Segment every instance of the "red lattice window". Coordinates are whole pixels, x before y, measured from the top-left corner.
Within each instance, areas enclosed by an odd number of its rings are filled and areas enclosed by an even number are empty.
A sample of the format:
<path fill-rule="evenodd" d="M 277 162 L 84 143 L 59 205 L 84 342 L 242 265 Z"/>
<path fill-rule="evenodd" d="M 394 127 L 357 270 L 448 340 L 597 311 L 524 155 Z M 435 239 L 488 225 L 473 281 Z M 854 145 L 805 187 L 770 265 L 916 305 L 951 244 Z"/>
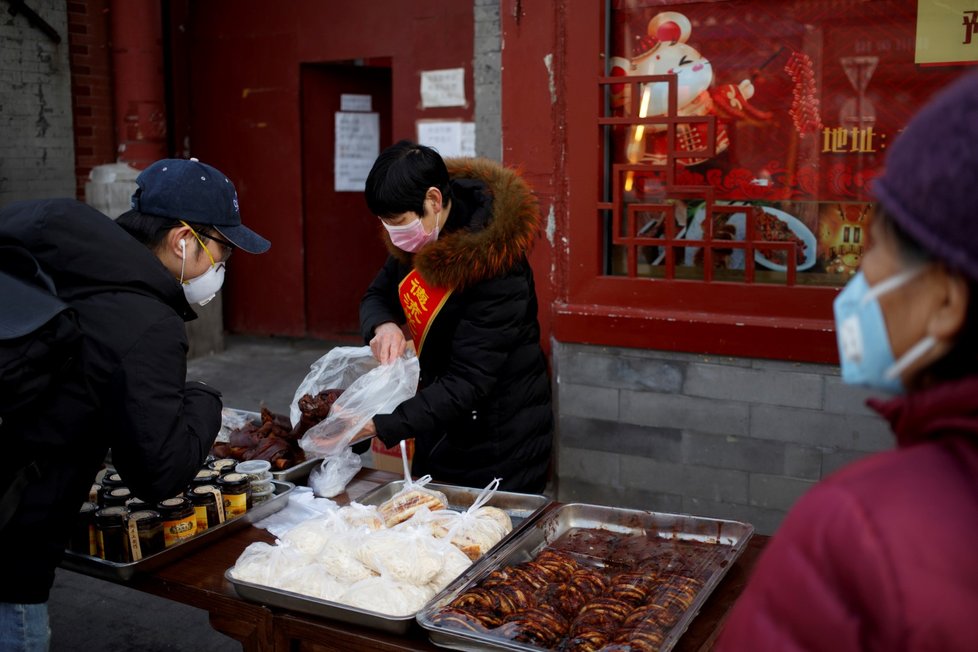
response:
<path fill-rule="evenodd" d="M 558 196 L 567 187 L 566 250 L 561 250 L 554 327 L 557 339 L 660 349 L 829 362 L 836 361 L 831 304 L 839 288 L 855 273 L 866 241 L 871 179 L 882 169 L 886 149 L 916 110 L 932 95 L 963 72 L 960 67 L 938 66 L 924 70 L 915 62 L 917 15 L 914 4 L 890 0 L 799 3 L 785 0 L 722 0 L 672 3 L 659 0 L 608 0 L 603 16 L 593 4 L 569 2 L 577 9 L 563 13 L 558 31 L 566 45 L 561 71 L 568 100 L 563 110 L 567 131 L 565 177 L 556 184 Z M 604 52 L 595 71 L 593 52 Z M 960 20 L 946 28 L 960 30 Z"/>

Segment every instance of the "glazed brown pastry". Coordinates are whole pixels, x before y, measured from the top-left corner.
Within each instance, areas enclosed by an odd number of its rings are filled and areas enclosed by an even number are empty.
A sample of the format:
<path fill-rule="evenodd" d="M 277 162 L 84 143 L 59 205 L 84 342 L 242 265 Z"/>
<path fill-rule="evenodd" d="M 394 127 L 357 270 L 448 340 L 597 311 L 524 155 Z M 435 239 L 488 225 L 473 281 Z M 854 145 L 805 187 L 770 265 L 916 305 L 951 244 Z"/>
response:
<path fill-rule="evenodd" d="M 433 616 L 432 621 L 439 626 L 448 627 L 458 630 L 484 633 L 489 630 L 477 617 L 465 611 L 451 609 L 447 609 L 439 612 Z"/>
<path fill-rule="evenodd" d="M 696 569 L 704 569 L 703 549 L 691 542 L 660 542 L 643 535 L 624 535 L 608 530 L 572 530 L 539 552 L 533 560 L 492 570 L 478 584 L 458 596 L 445 609 L 439 621 L 460 631 L 475 631 L 477 626 L 485 627 L 487 636 L 522 642 L 562 652 L 658 651 L 672 629 L 689 610 L 704 585 Z"/>
<path fill-rule="evenodd" d="M 642 572 L 621 573 L 615 577 L 607 594 L 610 597 L 635 605 L 643 604 L 648 601 L 655 584 L 655 576 Z"/>
<path fill-rule="evenodd" d="M 567 622 L 552 606 L 544 604 L 528 609 L 512 616 L 499 628 L 499 634 L 506 638 L 545 647 L 553 647 L 565 636 L 567 629 Z"/>
<path fill-rule="evenodd" d="M 566 652 L 594 652 L 607 649 L 605 646 L 608 644 L 610 635 L 605 631 L 597 629 L 585 629 L 574 632 L 561 649 Z"/>
<path fill-rule="evenodd" d="M 597 629 L 611 633 L 623 622 L 633 609 L 632 605 L 617 599 L 602 596 L 586 604 L 579 613 L 571 625 L 572 635 L 581 630 Z"/>

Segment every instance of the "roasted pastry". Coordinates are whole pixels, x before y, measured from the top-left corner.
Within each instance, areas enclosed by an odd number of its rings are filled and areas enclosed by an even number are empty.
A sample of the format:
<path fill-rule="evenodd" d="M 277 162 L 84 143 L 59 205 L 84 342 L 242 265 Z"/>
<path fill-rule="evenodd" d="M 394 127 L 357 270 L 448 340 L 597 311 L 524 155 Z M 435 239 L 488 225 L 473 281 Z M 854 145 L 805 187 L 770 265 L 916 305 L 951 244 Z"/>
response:
<path fill-rule="evenodd" d="M 567 629 L 567 622 L 555 609 L 547 605 L 538 605 L 517 614 L 507 619 L 499 629 L 499 635 L 506 638 L 549 648 L 553 647 L 565 636 Z"/>
<path fill-rule="evenodd" d="M 617 599 L 605 597 L 599 597 L 584 606 L 571 625 L 572 635 L 581 630 L 599 629 L 611 633 L 620 625 L 633 609 L 632 605 Z"/>
<path fill-rule="evenodd" d="M 614 577 L 607 593 L 608 596 L 636 605 L 642 604 L 648 601 L 654 584 L 654 578 L 642 572 L 631 572 L 620 574 Z"/>
<path fill-rule="evenodd" d="M 609 634 L 603 630 L 595 629 L 583 629 L 574 633 L 565 643 L 560 649 L 564 652 L 594 652 L 607 649 L 606 646 L 609 641 Z"/>
<path fill-rule="evenodd" d="M 407 520 L 423 507 L 427 508 L 431 511 L 447 509 L 448 505 L 447 498 L 440 492 L 424 488 L 415 488 L 400 492 L 379 506 L 379 514 L 388 528 Z"/>
<path fill-rule="evenodd" d="M 445 609 L 438 612 L 432 616 L 432 622 L 438 626 L 451 628 L 462 631 L 467 631 L 481 633 L 488 631 L 487 627 L 475 616 L 463 610 L 451 609 Z"/>

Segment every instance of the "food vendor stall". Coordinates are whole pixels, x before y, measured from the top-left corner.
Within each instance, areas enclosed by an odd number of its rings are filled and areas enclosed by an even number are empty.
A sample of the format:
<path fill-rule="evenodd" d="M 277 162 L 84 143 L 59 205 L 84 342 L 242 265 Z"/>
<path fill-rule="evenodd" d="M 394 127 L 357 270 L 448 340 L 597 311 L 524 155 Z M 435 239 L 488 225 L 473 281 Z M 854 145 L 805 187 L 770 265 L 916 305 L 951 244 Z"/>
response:
<path fill-rule="evenodd" d="M 233 567 L 245 548 L 256 542 L 272 543 L 275 537 L 263 529 L 248 526 L 237 528 L 202 545 L 187 548 L 185 554 L 174 555 L 164 564 L 129 574 L 107 573 L 98 565 L 81 563 L 69 556 L 65 566 L 74 570 L 124 584 L 132 588 L 206 610 L 215 629 L 241 642 L 245 650 L 351 650 L 434 650 L 439 648 L 429 640 L 429 633 L 413 621 L 401 632 L 393 632 L 353 622 L 348 618 L 330 618 L 314 616 L 294 610 L 265 605 L 242 598 L 226 575 L 227 569 Z M 749 540 L 706 599 L 673 650 L 709 650 L 724 617 L 743 588 L 750 571 L 768 537 L 754 536 Z M 341 504 L 360 499 L 371 492 L 403 479 L 394 473 L 364 468 L 335 500 Z M 540 519 L 563 506 L 549 502 L 540 512 Z"/>

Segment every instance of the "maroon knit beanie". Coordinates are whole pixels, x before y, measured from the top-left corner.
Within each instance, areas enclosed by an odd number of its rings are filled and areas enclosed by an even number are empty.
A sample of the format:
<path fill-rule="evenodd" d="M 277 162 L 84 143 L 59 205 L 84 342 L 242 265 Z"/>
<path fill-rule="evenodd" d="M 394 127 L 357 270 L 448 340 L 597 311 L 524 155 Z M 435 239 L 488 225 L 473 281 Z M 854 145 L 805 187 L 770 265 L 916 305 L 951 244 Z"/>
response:
<path fill-rule="evenodd" d="M 939 93 L 913 117 L 888 152 L 884 172 L 873 183 L 873 192 L 889 217 L 926 251 L 974 280 L 978 280 L 978 73 L 969 73 Z"/>

